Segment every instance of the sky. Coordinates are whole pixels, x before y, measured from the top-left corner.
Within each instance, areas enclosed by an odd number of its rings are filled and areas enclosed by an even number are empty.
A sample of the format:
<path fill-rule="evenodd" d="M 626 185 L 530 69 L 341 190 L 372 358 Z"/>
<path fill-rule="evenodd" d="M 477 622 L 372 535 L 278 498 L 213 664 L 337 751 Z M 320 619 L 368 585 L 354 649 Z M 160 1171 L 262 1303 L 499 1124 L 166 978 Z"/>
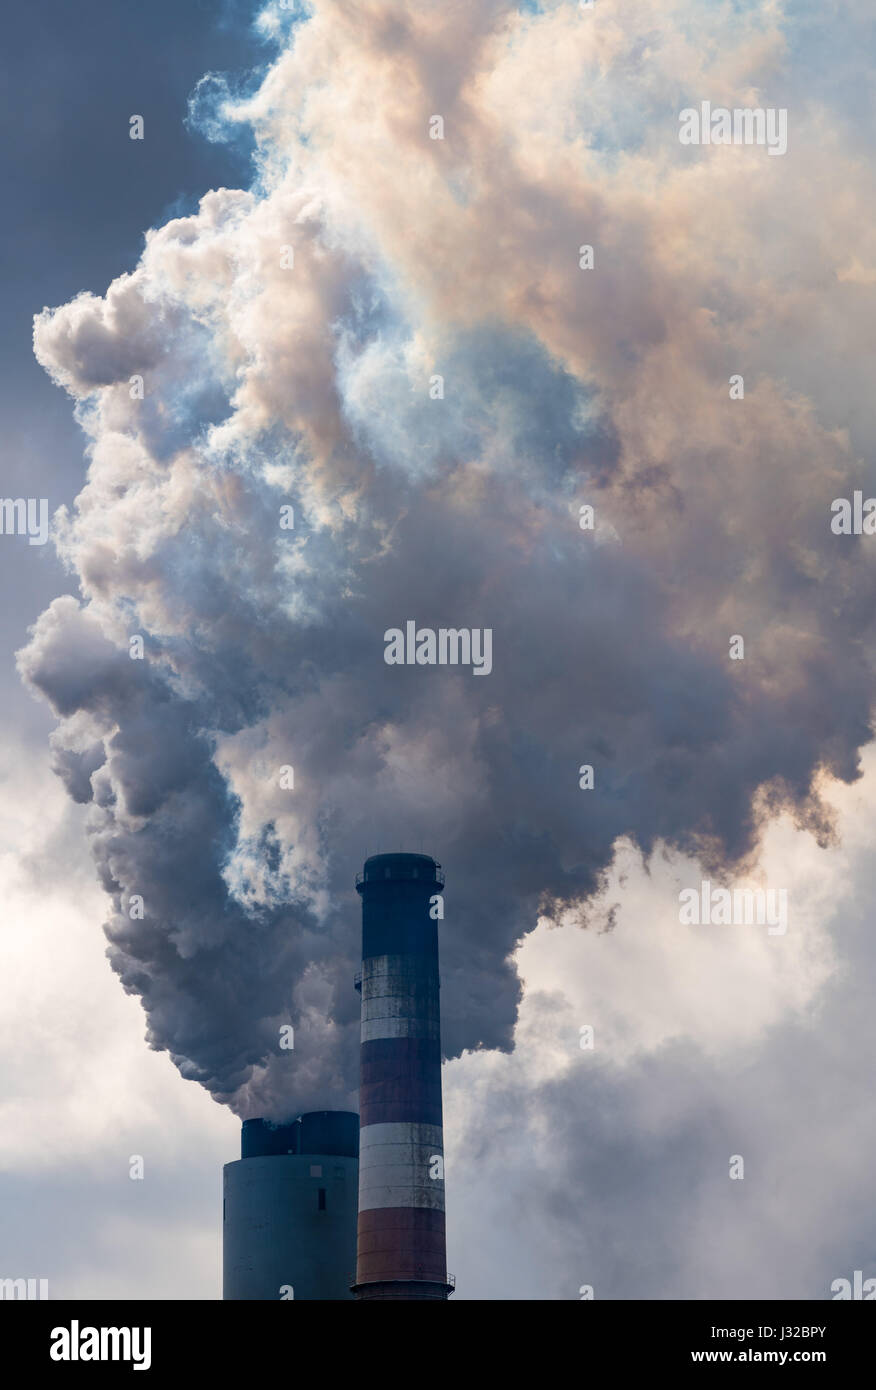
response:
<path fill-rule="evenodd" d="M 441 942 L 449 1263 L 461 1298 L 827 1298 L 834 1279 L 876 1275 L 868 1154 L 876 1138 L 871 1088 L 873 948 L 872 539 L 831 529 L 832 501 L 871 487 L 875 426 L 868 371 L 876 268 L 871 88 L 864 79 L 876 21 L 867 4 L 600 0 L 592 4 L 423 3 L 154 4 L 147 13 L 98 0 L 79 8 L 39 3 L 12 18 L 13 83 L 4 97 L 22 142 L 1 152 L 12 211 L 1 231 L 10 305 L 2 327 L 3 493 L 49 499 L 51 543 L 3 534 L 2 691 L 8 713 L 1 782 L 0 1244 L 10 1275 L 48 1278 L 53 1297 L 212 1298 L 219 1294 L 219 1170 L 236 1153 L 240 1118 L 355 1105 L 358 1028 L 356 871 L 367 854 L 396 847 L 433 853 L 448 874 Z M 386 664 L 385 633 L 408 623 L 492 631 L 492 669 Z M 788 149 L 680 142 L 679 113 L 702 103 L 787 112 Z M 702 883 L 787 894 L 785 928 L 681 920 L 678 894 Z M 276 1046 L 292 1022 L 295 1052 Z"/>

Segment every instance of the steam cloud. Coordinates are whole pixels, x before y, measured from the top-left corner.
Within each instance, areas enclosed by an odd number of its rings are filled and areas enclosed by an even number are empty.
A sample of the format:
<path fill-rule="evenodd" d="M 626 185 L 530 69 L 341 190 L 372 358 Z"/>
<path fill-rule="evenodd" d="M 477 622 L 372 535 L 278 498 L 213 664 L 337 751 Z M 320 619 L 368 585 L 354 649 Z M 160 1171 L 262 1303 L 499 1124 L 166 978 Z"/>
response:
<path fill-rule="evenodd" d="M 768 85 L 784 53 L 779 12 L 627 0 L 603 8 L 551 3 L 530 14 L 502 1 L 318 3 L 293 22 L 270 6 L 261 22 L 279 50 L 257 93 L 211 113 L 209 127 L 252 125 L 259 169 L 254 189 L 210 191 L 196 213 L 149 231 L 140 264 L 109 287 L 36 317 L 35 354 L 75 401 L 91 463 L 74 511 L 56 514 L 55 541 L 81 587 L 47 608 L 20 657 L 22 674 L 55 710 L 54 763 L 74 800 L 88 804 L 92 851 L 113 907 L 106 929 L 113 968 L 146 1009 L 149 1042 L 238 1113 L 282 1116 L 352 1100 L 356 1080 L 358 907 L 351 880 L 367 851 L 425 848 L 447 866 L 447 915 L 442 927 L 443 1028 L 447 1052 L 509 1046 L 520 986 L 506 957 L 542 910 L 594 898 L 618 836 L 695 851 L 718 876 L 754 854 L 764 819 L 787 807 L 823 841 L 832 833 L 818 797 L 819 777 L 854 778 L 868 729 L 874 676 L 862 642 L 874 612 L 874 571 L 859 540 L 830 534 L 829 502 L 863 483 L 828 367 L 839 345 L 866 341 L 867 311 L 857 290 L 869 219 L 849 211 L 872 193 L 864 176 L 841 208 L 813 205 L 811 193 L 837 148 L 815 112 L 793 111 L 789 155 L 767 160 L 761 148 L 685 149 L 677 141 L 677 112 L 705 94 L 727 105 Z M 493 628 L 493 672 L 384 665 L 383 632 L 412 618 L 421 626 Z M 827 366 L 812 374 L 796 347 L 815 322 Z M 596 507 L 596 532 L 577 526 L 582 503 Z M 745 374 L 745 401 L 729 400 L 728 378 Z M 578 790 L 580 764 L 594 765 L 595 791 Z M 727 659 L 732 634 L 745 636 L 745 662 Z M 280 1026 L 293 1023 L 295 1051 L 278 1048 Z M 595 269 L 579 269 L 580 245 L 594 246 Z M 144 637 L 145 660 L 129 659 L 131 635 Z M 280 529 L 281 506 L 294 506 L 295 529 Z M 144 377 L 145 399 L 131 399 L 130 375 Z M 429 396 L 432 375 L 444 376 L 444 400 Z M 130 918 L 131 896 L 144 897 L 144 919 Z M 434 114 L 444 119 L 444 140 L 428 136 Z M 294 766 L 294 791 L 278 783 L 284 765 Z"/>

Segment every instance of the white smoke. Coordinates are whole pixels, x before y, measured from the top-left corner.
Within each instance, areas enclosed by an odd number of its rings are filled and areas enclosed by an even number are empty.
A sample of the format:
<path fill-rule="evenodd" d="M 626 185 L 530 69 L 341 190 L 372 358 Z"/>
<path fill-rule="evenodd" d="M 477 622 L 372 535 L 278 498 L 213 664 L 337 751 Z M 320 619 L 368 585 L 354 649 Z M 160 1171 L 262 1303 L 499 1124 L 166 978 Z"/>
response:
<path fill-rule="evenodd" d="M 358 907 L 351 880 L 366 851 L 424 847 L 449 871 L 441 960 L 446 1048 L 508 1047 L 520 988 L 507 956 L 543 907 L 588 899 L 625 834 L 647 854 L 661 841 L 699 855 L 714 874 L 753 855 L 763 821 L 785 806 L 825 841 L 831 824 L 816 795 L 819 775 L 854 779 L 872 702 L 872 669 L 861 642 L 873 610 L 873 572 L 859 541 L 830 535 L 829 501 L 861 480 L 855 442 L 831 416 L 832 383 L 865 334 L 865 311 L 847 298 L 848 266 L 865 262 L 873 179 L 855 165 L 842 210 L 811 193 L 836 150 L 819 112 L 796 106 L 789 155 L 769 160 L 758 147 L 695 152 L 678 146 L 676 116 L 694 90 L 729 105 L 775 80 L 783 50 L 780 10 L 623 0 L 611 7 L 551 4 L 530 15 L 497 0 L 462 5 L 318 2 L 286 32 L 277 6 L 263 20 L 283 46 L 254 97 L 224 100 L 223 120 L 252 124 L 259 171 L 252 191 L 210 191 L 195 214 L 150 231 L 140 263 L 99 298 L 88 293 L 35 319 L 36 357 L 73 398 L 88 441 L 89 475 L 73 509 L 56 517 L 56 542 L 82 593 L 57 599 L 36 624 L 20 668 L 58 713 L 54 760 L 73 797 L 91 805 L 92 849 L 113 908 L 106 928 L 113 969 L 144 1002 L 151 1044 L 242 1115 L 348 1102 L 355 1083 Z M 481 681 L 464 669 L 385 666 L 383 632 L 406 622 L 493 629 L 493 672 Z M 820 376 L 797 361 L 801 327 L 817 318 L 825 347 Z M 787 246 L 806 225 L 799 277 L 786 275 Z M 582 503 L 596 507 L 596 533 L 578 528 Z M 728 660 L 730 635 L 745 635 L 745 662 Z M 579 765 L 595 767 L 595 791 L 578 790 Z M 740 371 L 746 398 L 730 401 L 727 381 Z M 295 1051 L 278 1048 L 283 1024 L 296 1027 Z M 594 270 L 579 269 L 580 245 L 594 246 Z"/>

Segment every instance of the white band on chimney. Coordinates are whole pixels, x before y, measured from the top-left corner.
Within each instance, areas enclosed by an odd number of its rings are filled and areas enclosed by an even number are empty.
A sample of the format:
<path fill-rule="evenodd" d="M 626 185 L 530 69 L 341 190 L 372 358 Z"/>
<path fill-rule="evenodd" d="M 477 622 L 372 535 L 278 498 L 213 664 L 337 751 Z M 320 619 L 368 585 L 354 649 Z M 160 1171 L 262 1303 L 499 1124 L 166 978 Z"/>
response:
<path fill-rule="evenodd" d="M 444 1210 L 443 1133 L 440 1126 L 411 1123 L 383 1123 L 363 1127 L 360 1132 L 359 1179 L 359 1211 L 401 1207 Z M 441 1176 L 431 1177 L 432 1172 L 440 1172 Z"/>
<path fill-rule="evenodd" d="M 420 967 L 412 969 L 410 956 L 386 955 L 369 959 L 363 972 L 362 987 L 361 1042 L 390 1038 L 415 1037 L 437 1039 L 441 1035 L 437 997 L 433 1002 L 423 997 L 423 979 Z"/>

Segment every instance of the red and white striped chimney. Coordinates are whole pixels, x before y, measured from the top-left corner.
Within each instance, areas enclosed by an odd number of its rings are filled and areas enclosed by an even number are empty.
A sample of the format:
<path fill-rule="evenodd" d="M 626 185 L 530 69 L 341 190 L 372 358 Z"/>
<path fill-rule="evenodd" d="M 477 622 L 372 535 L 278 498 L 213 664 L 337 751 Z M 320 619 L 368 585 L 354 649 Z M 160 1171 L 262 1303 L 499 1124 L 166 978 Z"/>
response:
<path fill-rule="evenodd" d="M 363 904 L 363 937 L 360 1090 L 360 1148 L 357 1274 L 353 1291 L 358 1299 L 414 1300 L 447 1298 L 452 1289 L 446 1268 L 438 955 L 437 923 L 443 915 L 443 870 L 427 855 L 398 853 L 370 856 L 356 882 Z"/>

